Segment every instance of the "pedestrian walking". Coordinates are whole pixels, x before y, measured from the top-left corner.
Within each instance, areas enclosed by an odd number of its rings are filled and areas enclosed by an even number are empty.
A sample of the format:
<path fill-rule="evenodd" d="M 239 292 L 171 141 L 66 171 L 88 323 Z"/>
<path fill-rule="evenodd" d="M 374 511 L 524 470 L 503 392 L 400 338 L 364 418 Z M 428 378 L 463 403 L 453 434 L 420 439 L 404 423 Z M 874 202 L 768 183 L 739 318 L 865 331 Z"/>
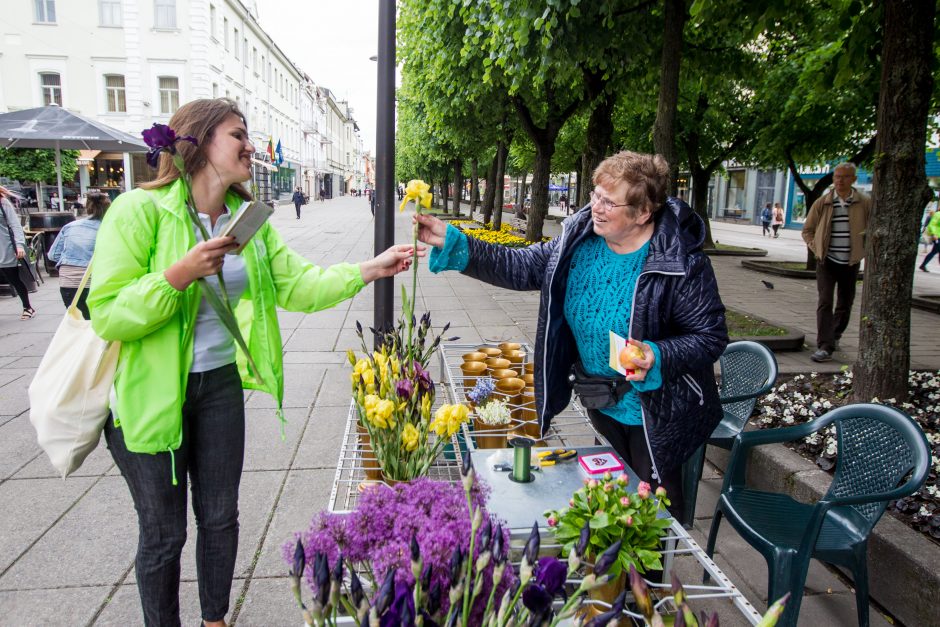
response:
<path fill-rule="evenodd" d="M 571 215 L 568 206 L 568 199 L 565 194 L 561 194 L 559 198 L 559 202 L 560 208 L 564 211 L 566 215 Z"/>
<path fill-rule="evenodd" d="M 18 216 L 12 202 L 13 194 L 6 188 L 0 185 L 0 204 L 2 208 L 0 215 L 3 223 L 0 227 L 0 236 L 3 242 L 0 246 L 0 270 L 7 282 L 20 298 L 23 310 L 19 319 L 24 321 L 33 318 L 36 312 L 29 300 L 28 289 L 19 274 L 19 267 L 22 259 L 26 258 L 26 249 L 25 236 Z"/>
<path fill-rule="evenodd" d="M 428 265 L 432 272 L 452 270 L 510 290 L 541 290 L 535 348 L 535 404 L 543 428 L 571 399 L 569 375 L 573 375 L 575 392 L 593 386 L 609 393 L 592 395 L 588 413 L 593 424 L 642 480 L 666 487 L 671 503 L 669 511 L 681 520 L 683 516 L 682 464 L 705 442 L 723 415 L 713 369 L 728 341 L 724 310 L 711 264 L 702 250 L 706 225 L 683 200 L 667 197 L 669 166 L 661 156 L 622 152 L 605 159 L 594 171 L 590 211 L 581 211 L 567 221 L 566 236 L 526 248 L 512 248 L 475 241 L 470 246 L 466 235 L 429 214 L 416 215 L 419 240 L 434 246 Z M 633 359 L 635 371 L 625 377 L 609 367 L 609 333 L 611 329 L 642 349 L 643 359 Z"/>
<path fill-rule="evenodd" d="M 920 271 L 929 272 L 927 265 L 932 259 L 940 253 L 940 211 L 934 211 L 932 214 L 926 228 L 926 235 L 931 244 L 931 249 L 919 267 Z"/>
<path fill-rule="evenodd" d="M 320 186 L 319 196 L 319 200 L 321 201 L 325 201 L 326 192 L 325 187 Z"/>
<path fill-rule="evenodd" d="M 297 187 L 294 192 L 292 196 L 292 201 L 295 207 L 296 213 L 296 219 L 300 220 L 301 216 L 301 206 L 305 204 L 305 199 L 300 187 Z"/>
<path fill-rule="evenodd" d="M 855 296 L 859 265 L 865 254 L 864 235 L 868 224 L 871 202 L 868 196 L 853 187 L 856 180 L 856 165 L 846 162 L 836 166 L 833 173 L 833 189 L 814 202 L 806 218 L 802 232 L 803 239 L 818 261 L 816 273 L 818 298 L 817 307 L 817 349 L 810 358 L 817 362 L 830 361 L 841 337 L 848 325 Z"/>
<path fill-rule="evenodd" d="M 779 235 L 778 231 L 784 222 L 784 211 L 780 203 L 776 202 L 773 208 L 773 212 L 771 224 L 773 231 L 773 237 L 778 239 Z"/>
<path fill-rule="evenodd" d="M 59 273 L 60 294 L 66 308 L 72 303 L 94 252 L 98 232 L 101 222 L 111 203 L 107 194 L 95 192 L 89 193 L 86 201 L 87 217 L 66 224 L 59 233 L 48 253 L 48 257 L 56 263 Z M 87 306 L 88 286 L 79 297 L 77 306 L 86 320 L 90 319 L 89 311 Z"/>
<path fill-rule="evenodd" d="M 228 255 L 236 246 L 235 238 L 219 236 L 240 204 L 253 198 L 242 184 L 251 179 L 252 146 L 243 113 L 230 99 L 202 99 L 182 105 L 168 122 L 179 136 L 192 136 L 194 144 L 182 141 L 175 147 L 193 181 L 191 198 L 169 153 L 160 154 L 156 180 L 118 196 L 102 222 L 96 247 L 95 275 L 88 301 L 94 330 L 104 340 L 122 342 L 111 398 L 111 414 L 103 429 L 108 448 L 130 489 L 138 519 L 139 538 L 134 570 L 146 625 L 179 625 L 180 556 L 187 536 L 188 480 L 192 482 L 192 504 L 196 522 L 196 569 L 203 625 L 223 627 L 229 608 L 238 541 L 238 501 L 245 442 L 244 388 L 259 389 L 273 396 L 280 417 L 283 400 L 283 354 L 276 309 L 310 312 L 330 307 L 357 294 L 366 284 L 410 268 L 413 246 L 395 246 L 361 264 L 339 263 L 323 270 L 289 249 L 271 223 L 266 221 L 239 255 Z M 242 302 L 240 322 L 259 376 L 236 364 L 236 344 L 203 292 L 212 289 L 220 299 L 218 275 L 221 271 L 231 303 Z M 204 241 L 193 219 L 199 219 L 212 236 Z M 199 215 L 191 219 L 186 207 L 190 201 Z"/>
<path fill-rule="evenodd" d="M 771 232 L 771 226 L 773 214 L 770 203 L 767 203 L 761 212 L 760 216 L 762 227 L 762 236 L 770 236 Z"/>

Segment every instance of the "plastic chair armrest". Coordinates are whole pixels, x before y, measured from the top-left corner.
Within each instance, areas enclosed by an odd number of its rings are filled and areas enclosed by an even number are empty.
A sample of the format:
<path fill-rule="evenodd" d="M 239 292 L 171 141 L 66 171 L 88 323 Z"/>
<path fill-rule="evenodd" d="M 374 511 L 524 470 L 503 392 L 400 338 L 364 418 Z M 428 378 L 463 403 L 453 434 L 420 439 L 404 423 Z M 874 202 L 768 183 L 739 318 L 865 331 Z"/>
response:
<path fill-rule="evenodd" d="M 755 446 L 793 441 L 807 436 L 817 431 L 826 425 L 818 425 L 818 419 L 807 423 L 788 427 L 742 432 L 739 436 L 742 440 L 742 446 L 749 448 Z"/>
<path fill-rule="evenodd" d="M 756 398 L 762 395 L 762 392 L 748 392 L 750 393 L 728 396 L 723 396 L 719 397 L 719 400 L 722 405 L 726 404 L 730 404 Z"/>

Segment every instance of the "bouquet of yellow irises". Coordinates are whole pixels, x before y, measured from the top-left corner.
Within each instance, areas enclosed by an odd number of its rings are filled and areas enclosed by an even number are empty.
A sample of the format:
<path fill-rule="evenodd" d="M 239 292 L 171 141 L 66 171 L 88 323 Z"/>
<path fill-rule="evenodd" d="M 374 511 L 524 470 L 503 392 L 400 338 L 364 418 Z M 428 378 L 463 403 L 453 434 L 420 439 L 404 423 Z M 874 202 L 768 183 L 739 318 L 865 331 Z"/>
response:
<path fill-rule="evenodd" d="M 388 344 L 377 350 L 359 357 L 351 350 L 346 353 L 353 368 L 351 376 L 353 394 L 361 423 L 369 433 L 371 446 L 386 479 L 397 481 L 405 481 L 426 475 L 431 464 L 440 454 L 444 446 L 469 418 L 468 408 L 463 405 L 443 405 L 431 416 L 436 390 L 429 374 L 419 362 L 414 361 L 409 368 Z"/>

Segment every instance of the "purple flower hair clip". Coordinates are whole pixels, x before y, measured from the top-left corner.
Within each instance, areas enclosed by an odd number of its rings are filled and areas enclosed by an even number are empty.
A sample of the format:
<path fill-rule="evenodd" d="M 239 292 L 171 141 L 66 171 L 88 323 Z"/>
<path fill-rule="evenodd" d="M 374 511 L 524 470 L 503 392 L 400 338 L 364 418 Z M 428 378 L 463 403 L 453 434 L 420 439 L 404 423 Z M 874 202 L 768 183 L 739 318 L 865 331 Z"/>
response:
<path fill-rule="evenodd" d="M 178 136 L 172 128 L 167 125 L 154 123 L 150 129 L 145 129 L 142 133 L 143 140 L 150 148 L 146 157 L 148 164 L 152 167 L 156 168 L 159 161 L 159 156 L 161 152 L 166 151 L 172 155 L 176 155 L 176 142 L 181 141 L 186 141 L 190 142 L 195 146 L 197 142 L 196 138 L 191 136 Z"/>

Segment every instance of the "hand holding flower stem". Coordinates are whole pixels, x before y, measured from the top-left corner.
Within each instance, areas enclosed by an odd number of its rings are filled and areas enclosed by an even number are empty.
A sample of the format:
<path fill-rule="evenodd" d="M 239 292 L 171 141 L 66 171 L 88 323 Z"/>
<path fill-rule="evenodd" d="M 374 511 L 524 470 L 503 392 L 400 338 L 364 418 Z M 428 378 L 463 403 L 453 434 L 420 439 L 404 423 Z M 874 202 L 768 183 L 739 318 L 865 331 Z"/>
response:
<path fill-rule="evenodd" d="M 411 300 L 408 299 L 403 286 L 402 291 L 403 314 L 408 322 L 408 344 L 407 349 L 408 363 L 413 363 L 415 358 L 413 342 L 414 306 L 416 295 L 417 273 L 418 267 L 418 225 L 415 221 L 412 236 L 413 255 L 412 262 L 412 279 Z M 399 211 L 403 211 L 408 202 L 414 201 L 416 213 L 420 214 L 422 207 L 426 209 L 430 208 L 432 199 L 429 185 L 420 180 L 413 180 L 408 183 Z"/>

